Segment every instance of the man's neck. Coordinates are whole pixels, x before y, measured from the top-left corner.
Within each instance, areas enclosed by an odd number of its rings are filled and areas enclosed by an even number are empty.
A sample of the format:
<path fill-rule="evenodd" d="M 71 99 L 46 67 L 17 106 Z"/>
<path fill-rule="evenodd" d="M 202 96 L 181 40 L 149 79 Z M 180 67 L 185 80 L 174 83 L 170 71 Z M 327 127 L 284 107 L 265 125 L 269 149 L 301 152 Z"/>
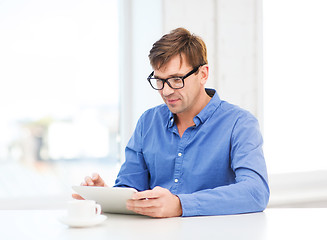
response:
<path fill-rule="evenodd" d="M 187 111 L 180 113 L 176 114 L 176 122 L 179 132 L 181 138 L 183 134 L 186 129 L 196 124 L 194 122 L 193 120 L 195 116 L 199 114 L 206 105 L 210 102 L 211 98 L 205 91 L 204 94 L 201 95 L 197 102 L 198 104 L 191 110 L 193 111 Z"/>

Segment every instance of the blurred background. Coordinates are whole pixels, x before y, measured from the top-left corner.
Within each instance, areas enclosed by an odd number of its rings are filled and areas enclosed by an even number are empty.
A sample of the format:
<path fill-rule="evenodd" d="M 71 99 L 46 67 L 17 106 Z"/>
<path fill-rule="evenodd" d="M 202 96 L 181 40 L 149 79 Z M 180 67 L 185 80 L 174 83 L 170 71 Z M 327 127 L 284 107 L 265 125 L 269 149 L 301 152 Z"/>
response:
<path fill-rule="evenodd" d="M 327 20 L 327 3 L 323 0 L 201 0 L 71 0 L 0 0 L 0 209 L 56 208 L 61 206 L 71 195 L 71 186 L 80 184 L 86 176 L 98 171 L 109 185 L 113 184 L 121 164 L 124 160 L 124 149 L 140 115 L 147 109 L 161 103 L 160 95 L 148 85 L 146 78 L 152 70 L 147 57 L 152 44 L 164 34 L 177 27 L 184 27 L 203 38 L 207 45 L 210 73 L 207 87 L 216 88 L 221 98 L 249 110 L 259 119 L 265 143 L 264 148 L 272 192 L 269 207 L 327 207 L 327 155 L 325 149 L 327 130 L 327 111 L 324 105 L 327 101 L 327 32 L 325 27 Z"/>

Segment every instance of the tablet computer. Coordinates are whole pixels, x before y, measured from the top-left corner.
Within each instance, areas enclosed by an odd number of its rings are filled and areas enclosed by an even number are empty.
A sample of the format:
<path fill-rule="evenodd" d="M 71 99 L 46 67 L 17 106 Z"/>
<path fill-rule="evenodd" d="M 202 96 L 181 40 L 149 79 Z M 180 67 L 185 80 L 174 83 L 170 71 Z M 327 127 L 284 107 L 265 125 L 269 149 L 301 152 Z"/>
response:
<path fill-rule="evenodd" d="M 135 212 L 131 211 L 126 208 L 126 201 L 132 198 L 133 193 L 138 191 L 133 188 L 109 187 L 84 186 L 72 186 L 72 189 L 75 191 L 85 199 L 90 200 L 94 200 L 101 205 L 102 211 L 108 213 L 134 214 L 136 214 Z"/>

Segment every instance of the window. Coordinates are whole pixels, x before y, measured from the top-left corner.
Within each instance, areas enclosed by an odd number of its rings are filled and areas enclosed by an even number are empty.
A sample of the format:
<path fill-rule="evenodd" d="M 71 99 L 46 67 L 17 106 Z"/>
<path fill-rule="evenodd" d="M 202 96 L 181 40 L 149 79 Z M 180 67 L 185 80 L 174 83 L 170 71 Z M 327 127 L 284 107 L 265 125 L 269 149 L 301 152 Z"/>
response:
<path fill-rule="evenodd" d="M 0 92 L 0 181 L 2 185 L 0 189 L 0 199 L 7 199 L 45 195 L 59 195 L 70 190 L 71 185 L 80 183 L 85 175 L 90 175 L 92 171 L 103 172 L 115 179 L 119 163 L 119 106 L 118 55 L 118 9 L 116 0 L 81 1 L 73 0 L 45 1 L 41 0 L 21 0 L 17 1 L 3 0 L 0 9 L 0 79 L 1 83 Z"/>
<path fill-rule="evenodd" d="M 325 103 L 327 102 L 327 73 L 326 69 L 327 63 L 327 34 L 326 27 L 327 17 L 326 13 L 327 3 L 321 0 L 305 1 L 278 0 L 276 1 L 264 1 L 263 9 L 264 51 L 264 119 L 265 153 L 269 171 L 275 173 L 311 171 L 327 169 L 326 139 L 327 133 L 327 115 Z"/>

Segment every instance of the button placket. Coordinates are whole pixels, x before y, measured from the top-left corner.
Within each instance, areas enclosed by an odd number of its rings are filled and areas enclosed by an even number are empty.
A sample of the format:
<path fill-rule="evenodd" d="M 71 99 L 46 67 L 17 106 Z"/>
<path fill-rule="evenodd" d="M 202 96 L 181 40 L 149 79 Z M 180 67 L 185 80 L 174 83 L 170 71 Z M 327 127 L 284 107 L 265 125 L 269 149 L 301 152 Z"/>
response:
<path fill-rule="evenodd" d="M 180 140 L 179 145 L 177 149 L 177 155 L 175 161 L 175 165 L 174 180 L 174 186 L 173 188 L 176 193 L 178 191 L 178 187 L 181 183 L 181 179 L 183 161 L 185 152 L 184 151 L 189 141 L 190 136 L 192 135 L 191 133 L 193 129 L 192 128 L 188 128 L 184 133 L 181 139 Z"/>

